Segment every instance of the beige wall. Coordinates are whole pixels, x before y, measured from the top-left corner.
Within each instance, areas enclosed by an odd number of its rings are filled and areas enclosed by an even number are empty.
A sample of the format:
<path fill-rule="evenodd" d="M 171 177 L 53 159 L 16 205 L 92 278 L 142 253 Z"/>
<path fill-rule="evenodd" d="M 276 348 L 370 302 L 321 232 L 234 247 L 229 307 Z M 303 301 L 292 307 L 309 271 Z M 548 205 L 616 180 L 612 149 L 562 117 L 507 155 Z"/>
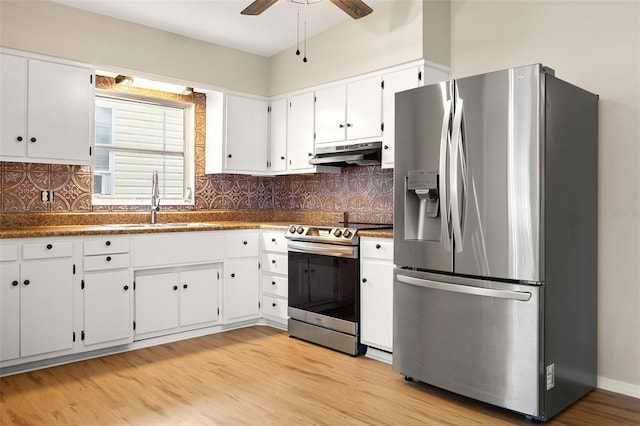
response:
<path fill-rule="evenodd" d="M 115 19 L 41 0 L 1 0 L 0 5 L 0 46 L 55 56 L 92 64 L 98 67 L 109 67 L 151 77 L 160 75 L 165 81 L 190 83 L 203 88 L 224 88 L 267 96 L 269 74 L 267 58 L 161 31 L 144 26 Z"/>
<path fill-rule="evenodd" d="M 307 40 L 307 55 L 309 62 L 303 64 L 301 56 L 295 56 L 295 44 L 290 48 L 270 58 L 270 94 L 276 95 L 361 74 L 394 65 L 423 58 L 422 33 L 422 16 L 423 4 L 421 0 L 376 1 L 373 14 L 356 21 L 348 19 L 333 28 Z"/>
<path fill-rule="evenodd" d="M 582 1 L 453 1 L 451 11 L 452 45 L 452 74 L 457 77 L 532 63 L 540 62 L 555 69 L 557 76 L 600 95 L 599 132 L 599 319 L 599 386 L 640 396 L 640 1 Z"/>
<path fill-rule="evenodd" d="M 449 66 L 450 64 L 450 26 L 451 22 L 450 15 L 450 0 L 423 0 L 423 57 L 434 62 Z"/>

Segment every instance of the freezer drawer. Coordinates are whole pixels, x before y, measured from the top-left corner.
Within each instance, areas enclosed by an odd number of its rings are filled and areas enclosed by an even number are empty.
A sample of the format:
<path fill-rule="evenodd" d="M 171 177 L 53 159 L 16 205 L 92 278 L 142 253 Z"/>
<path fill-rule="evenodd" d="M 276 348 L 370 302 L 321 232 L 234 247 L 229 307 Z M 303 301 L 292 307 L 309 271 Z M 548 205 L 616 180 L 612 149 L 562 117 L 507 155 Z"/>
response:
<path fill-rule="evenodd" d="M 411 378 L 466 396 L 533 416 L 540 415 L 541 376 L 540 295 L 543 287 L 500 283 L 441 276 L 419 272 L 396 269 L 394 273 L 394 349 L 393 368 Z"/>

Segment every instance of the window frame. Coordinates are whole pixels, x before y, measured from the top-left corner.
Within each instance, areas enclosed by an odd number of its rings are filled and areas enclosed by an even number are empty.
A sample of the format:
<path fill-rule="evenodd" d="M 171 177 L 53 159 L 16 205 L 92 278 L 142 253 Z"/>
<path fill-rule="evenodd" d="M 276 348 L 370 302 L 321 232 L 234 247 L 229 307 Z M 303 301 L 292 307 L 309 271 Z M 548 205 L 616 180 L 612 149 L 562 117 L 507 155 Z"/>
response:
<path fill-rule="evenodd" d="M 195 104 L 191 102 L 186 102 L 167 97 L 143 95 L 134 93 L 128 93 L 105 89 L 96 89 L 95 94 L 96 102 L 100 99 L 107 99 L 122 100 L 162 106 L 182 108 L 184 112 L 184 146 L 183 153 L 184 157 L 183 182 L 183 198 L 161 198 L 161 206 L 193 206 L 195 201 Z M 91 193 L 92 205 L 97 206 L 121 205 L 128 206 L 146 205 L 150 203 L 151 195 L 151 175 L 149 181 L 149 197 L 119 198 L 111 196 L 103 196 L 94 193 L 92 184 Z M 95 174 L 95 160 L 98 155 L 93 155 L 91 167 L 92 181 Z M 110 157 L 119 150 L 109 151 Z M 97 153 L 100 148 L 96 145 L 94 149 Z M 126 152 L 136 152 L 135 150 L 126 150 Z M 143 153 L 146 151 L 142 150 L 137 152 Z"/>

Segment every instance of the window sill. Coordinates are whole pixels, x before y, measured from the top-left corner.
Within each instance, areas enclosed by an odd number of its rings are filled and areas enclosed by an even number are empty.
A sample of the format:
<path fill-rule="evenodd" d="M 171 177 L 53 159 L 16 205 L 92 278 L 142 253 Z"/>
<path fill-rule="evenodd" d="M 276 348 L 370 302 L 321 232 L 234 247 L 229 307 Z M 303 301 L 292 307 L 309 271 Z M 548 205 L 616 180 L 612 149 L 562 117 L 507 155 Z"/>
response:
<path fill-rule="evenodd" d="M 110 198 L 92 197 L 92 206 L 148 206 L 151 202 L 150 198 L 127 199 L 119 198 Z M 160 204 L 161 208 L 164 206 L 194 206 L 194 200 L 168 199 L 161 199 Z"/>

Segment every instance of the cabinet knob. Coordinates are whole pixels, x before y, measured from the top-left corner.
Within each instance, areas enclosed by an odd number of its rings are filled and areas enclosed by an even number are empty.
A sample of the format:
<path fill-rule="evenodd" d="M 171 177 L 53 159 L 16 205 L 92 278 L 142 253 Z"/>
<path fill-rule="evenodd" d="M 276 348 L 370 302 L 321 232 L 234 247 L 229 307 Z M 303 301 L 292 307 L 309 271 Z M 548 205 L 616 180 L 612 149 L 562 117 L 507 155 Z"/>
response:
<path fill-rule="evenodd" d="M 111 256 L 107 256 L 106 259 L 107 262 L 110 262 L 112 260 Z"/>
<path fill-rule="evenodd" d="M 281 156 L 280 158 L 281 160 L 285 160 L 285 156 Z"/>
<path fill-rule="evenodd" d="M 345 126 L 343 124 L 339 124 L 339 128 L 344 128 Z"/>
<path fill-rule="evenodd" d="M 28 280 L 24 280 L 23 284 L 25 285 L 25 286 L 30 284 L 30 281 Z"/>
<path fill-rule="evenodd" d="M 249 243 L 247 241 L 243 241 L 243 245 L 247 245 Z"/>
<path fill-rule="evenodd" d="M 273 238 L 270 240 L 275 243 L 277 241 L 275 240 L 277 239 Z"/>
<path fill-rule="evenodd" d="M 20 283 L 16 280 L 12 281 L 12 286 L 14 286 L 14 287 L 18 285 Z"/>
<path fill-rule="evenodd" d="M 110 246 L 111 245 L 111 241 L 107 240 L 105 244 L 106 246 Z"/>
<path fill-rule="evenodd" d="M 232 158 L 232 155 L 230 154 L 228 154 L 228 158 Z"/>
<path fill-rule="evenodd" d="M 174 284 L 173 289 L 175 292 L 178 288 L 178 286 L 176 285 L 175 286 Z"/>
<path fill-rule="evenodd" d="M 384 145 L 383 149 L 384 148 L 386 150 L 390 149 L 389 148 L 389 146 L 388 145 Z"/>
<path fill-rule="evenodd" d="M 184 284 L 183 287 L 183 289 L 187 289 L 188 288 L 188 284 Z"/>
<path fill-rule="evenodd" d="M 272 281 L 272 285 L 275 286 L 276 284 L 276 282 L 274 281 Z"/>
<path fill-rule="evenodd" d="M 19 136 L 15 139 L 19 142 L 23 141 L 23 137 L 21 136 Z"/>
<path fill-rule="evenodd" d="M 231 278 L 234 278 L 235 277 L 235 273 L 232 273 L 231 276 Z"/>
<path fill-rule="evenodd" d="M 381 247 L 381 245 L 380 244 L 376 244 L 375 248 L 376 246 L 376 249 L 380 249 Z"/>
<path fill-rule="evenodd" d="M 126 291 L 130 288 L 128 287 L 130 286 L 126 285 L 122 288 Z"/>
<path fill-rule="evenodd" d="M 308 153 L 308 157 L 312 157 L 314 155 L 312 153 Z"/>
<path fill-rule="evenodd" d="M 277 305 L 274 301 L 272 304 L 272 307 L 276 307 Z"/>
<path fill-rule="evenodd" d="M 33 143 L 34 143 L 38 140 L 34 137 L 33 137 L 29 140 Z"/>
<path fill-rule="evenodd" d="M 365 283 L 367 282 L 367 279 L 366 278 L 362 278 L 362 282 Z"/>
<path fill-rule="evenodd" d="M 53 245 L 51 244 L 47 244 L 46 247 L 49 251 L 50 250 L 53 248 Z"/>
<path fill-rule="evenodd" d="M 272 260 L 272 264 L 276 264 L 276 260 L 274 260 L 276 259 Z"/>
<path fill-rule="evenodd" d="M 347 125 L 347 127 L 351 127 L 354 125 L 351 123 L 347 123 L 346 127 Z"/>

